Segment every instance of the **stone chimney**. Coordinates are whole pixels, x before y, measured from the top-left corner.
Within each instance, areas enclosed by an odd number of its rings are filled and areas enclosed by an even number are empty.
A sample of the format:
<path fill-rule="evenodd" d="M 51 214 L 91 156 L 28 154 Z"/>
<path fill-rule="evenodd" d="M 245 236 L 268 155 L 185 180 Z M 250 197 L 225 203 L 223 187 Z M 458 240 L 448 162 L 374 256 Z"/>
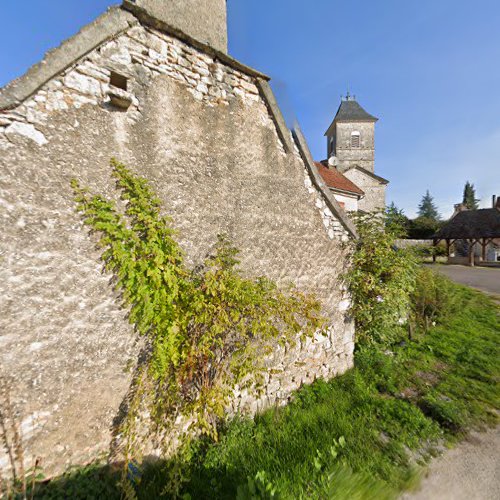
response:
<path fill-rule="evenodd" d="M 493 195 L 492 198 L 492 207 L 495 208 L 500 209 L 500 197 L 498 197 L 495 195 Z"/>
<path fill-rule="evenodd" d="M 454 212 L 452 216 L 452 217 L 456 216 L 460 212 L 469 210 L 465 204 L 464 203 L 454 204 Z"/>
<path fill-rule="evenodd" d="M 171 27 L 193 38 L 222 52 L 227 53 L 227 17 L 226 0 L 123 0 L 123 7 L 137 15 L 145 15 L 167 24 Z"/>

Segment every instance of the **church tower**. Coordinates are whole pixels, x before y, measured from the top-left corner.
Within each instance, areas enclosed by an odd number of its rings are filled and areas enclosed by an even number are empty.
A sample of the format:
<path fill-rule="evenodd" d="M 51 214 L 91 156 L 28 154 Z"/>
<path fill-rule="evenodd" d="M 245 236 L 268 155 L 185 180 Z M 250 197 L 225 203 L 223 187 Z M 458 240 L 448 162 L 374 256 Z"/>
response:
<path fill-rule="evenodd" d="M 336 115 L 325 135 L 327 138 L 327 148 L 328 158 L 335 156 L 337 159 L 337 167 L 340 172 L 344 172 L 355 166 L 358 166 L 374 174 L 375 150 L 375 123 L 379 120 L 365 111 L 356 100 L 355 97 L 348 94 L 342 100 Z"/>
<path fill-rule="evenodd" d="M 330 165 L 334 166 L 338 172 L 342 174 L 365 194 L 358 202 L 359 211 L 371 212 L 385 208 L 385 194 L 387 185 L 389 181 L 375 174 L 375 123 L 379 120 L 363 109 L 353 96 L 348 93 L 342 100 L 336 115 L 325 135 L 327 139 L 327 152 Z"/>
<path fill-rule="evenodd" d="M 196 40 L 227 54 L 227 0 L 123 0 L 124 7 L 140 17 L 141 15 L 151 17 L 180 31 Z"/>

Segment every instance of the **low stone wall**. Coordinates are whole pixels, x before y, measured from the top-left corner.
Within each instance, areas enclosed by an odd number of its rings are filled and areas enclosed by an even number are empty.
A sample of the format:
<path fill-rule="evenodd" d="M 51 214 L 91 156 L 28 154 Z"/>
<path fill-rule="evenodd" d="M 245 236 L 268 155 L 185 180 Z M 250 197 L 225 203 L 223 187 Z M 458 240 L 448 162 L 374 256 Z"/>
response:
<path fill-rule="evenodd" d="M 427 240 L 407 239 L 399 239 L 395 241 L 396 246 L 403 249 L 408 248 L 420 246 L 429 246 L 429 247 L 433 245 L 433 241 L 431 240 Z"/>

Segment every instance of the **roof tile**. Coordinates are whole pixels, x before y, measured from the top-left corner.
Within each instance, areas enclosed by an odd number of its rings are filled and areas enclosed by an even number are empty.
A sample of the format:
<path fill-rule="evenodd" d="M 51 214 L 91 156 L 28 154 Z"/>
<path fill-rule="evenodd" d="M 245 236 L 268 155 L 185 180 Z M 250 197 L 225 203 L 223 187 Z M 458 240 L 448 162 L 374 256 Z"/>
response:
<path fill-rule="evenodd" d="M 337 189 L 362 196 L 365 194 L 362 190 L 346 177 L 335 168 L 329 168 L 321 162 L 315 162 L 319 172 L 324 181 L 329 188 Z"/>

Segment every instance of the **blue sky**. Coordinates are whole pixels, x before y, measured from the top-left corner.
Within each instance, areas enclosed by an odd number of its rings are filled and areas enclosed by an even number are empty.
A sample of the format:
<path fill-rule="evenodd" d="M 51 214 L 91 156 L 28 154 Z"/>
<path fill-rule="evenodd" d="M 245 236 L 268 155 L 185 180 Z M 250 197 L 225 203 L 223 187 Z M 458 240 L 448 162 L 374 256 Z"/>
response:
<path fill-rule="evenodd" d="M 500 2 L 496 0 L 362 0 L 355 2 L 329 0 L 228 0 L 230 55 L 272 76 L 273 87 L 288 119 L 298 118 L 316 159 L 322 159 L 327 152 L 323 135 L 337 109 L 341 95 L 349 87 L 367 111 L 379 117 L 376 140 L 376 172 L 391 180 L 388 197 L 412 217 L 425 190 L 429 189 L 443 216 L 449 216 L 455 203 L 460 201 L 465 180 L 473 181 L 483 206 L 490 206 L 492 194 L 500 194 Z M 73 34 L 115 2 L 108 0 L 26 0 L 22 2 L 3 2 L 0 36 L 0 86 L 25 72 L 30 65 L 39 61 L 45 52 Z"/>

